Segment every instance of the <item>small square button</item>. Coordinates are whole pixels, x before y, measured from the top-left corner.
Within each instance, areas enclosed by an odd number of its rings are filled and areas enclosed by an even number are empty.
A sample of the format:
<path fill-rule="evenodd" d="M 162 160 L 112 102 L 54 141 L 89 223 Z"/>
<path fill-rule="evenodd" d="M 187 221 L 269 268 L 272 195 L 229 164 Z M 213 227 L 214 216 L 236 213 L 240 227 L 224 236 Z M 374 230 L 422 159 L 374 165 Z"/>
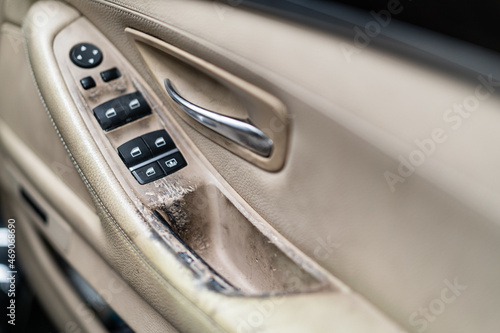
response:
<path fill-rule="evenodd" d="M 85 77 L 80 80 L 81 86 L 82 84 L 83 89 L 87 90 L 95 87 L 96 85 L 95 81 L 94 80 L 91 76 L 87 76 L 89 77 Z"/>
<path fill-rule="evenodd" d="M 186 166 L 187 166 L 187 163 L 180 152 L 176 152 L 176 153 L 171 154 L 166 157 L 161 159 L 158 161 L 162 168 L 165 172 L 168 175 L 173 173 L 181 169 Z"/>
<path fill-rule="evenodd" d="M 148 133 L 142 136 L 143 139 L 152 152 L 153 156 L 157 156 L 168 151 L 176 148 L 175 144 L 169 135 L 165 130 L 159 130 L 152 132 Z"/>
<path fill-rule="evenodd" d="M 153 181 L 161 178 L 165 176 L 165 174 L 157 162 L 153 162 L 135 170 L 132 173 L 136 179 L 140 184 L 146 184 Z"/>
<path fill-rule="evenodd" d="M 104 82 L 108 82 L 116 79 L 120 77 L 121 77 L 121 72 L 115 67 L 108 70 L 101 72 L 100 75 L 102 79 Z"/>
<path fill-rule="evenodd" d="M 143 141 L 140 137 L 129 141 L 121 145 L 118 149 L 119 155 L 120 157 L 127 167 L 133 166 L 152 158 L 151 153 Z"/>

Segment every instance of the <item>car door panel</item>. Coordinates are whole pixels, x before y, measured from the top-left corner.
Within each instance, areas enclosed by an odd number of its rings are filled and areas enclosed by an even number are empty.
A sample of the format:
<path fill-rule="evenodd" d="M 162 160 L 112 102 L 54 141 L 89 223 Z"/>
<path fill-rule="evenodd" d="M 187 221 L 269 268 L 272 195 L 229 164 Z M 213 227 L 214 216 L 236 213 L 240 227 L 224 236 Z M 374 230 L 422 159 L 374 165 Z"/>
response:
<path fill-rule="evenodd" d="M 23 201 L 20 188 L 50 217 L 45 225 L 33 212 L 27 214 L 30 227 L 40 231 L 46 240 L 99 291 L 111 278 L 121 282 L 126 291 L 107 303 L 136 331 L 209 332 L 213 331 L 416 332 L 446 332 L 493 331 L 497 323 L 492 312 L 496 303 L 498 271 L 494 254 L 498 247 L 498 155 L 485 148 L 498 137 L 498 93 L 490 76 L 454 66 L 433 66 L 434 58 L 421 59 L 419 52 L 395 50 L 387 41 L 357 51 L 353 61 L 342 50 L 354 41 L 342 28 L 329 32 L 239 6 L 207 1 L 70 1 L 36 1 L 24 20 L 22 35 L 17 18 L 1 26 L 0 70 L 8 79 L 29 80 L 32 70 L 37 88 L 27 81 L 26 99 L 16 90 L 2 89 L 2 142 L 7 174 L 0 179 L 13 198 L 12 205 Z M 188 166 L 150 184 L 140 185 L 118 156 L 117 148 L 125 142 L 158 129 L 166 129 Z M 261 129 L 274 143 L 270 157 L 261 156 L 186 116 L 165 89 L 165 79 L 171 79 L 180 95 L 200 107 Z M 139 90 L 153 113 L 106 132 L 101 129 L 92 110 L 107 100 Z M 101 49 L 105 60 L 93 69 L 79 69 L 67 56 L 73 44 L 90 41 Z M 111 83 L 102 82 L 100 72 L 116 66 L 123 76 Z M 94 77 L 98 87 L 85 91 L 78 81 L 86 75 Z M 461 102 L 468 115 L 458 119 L 453 107 Z M 60 326 L 73 316 L 81 321 L 81 314 L 72 312 L 59 319 Z M 15 55 L 22 43 L 26 43 L 27 59 Z M 69 292 L 59 291 L 61 300 L 77 299 Z M 95 258 L 96 266 L 82 264 L 82 257 Z M 474 96 L 479 102 L 472 111 L 468 105 Z M 92 268 L 106 272 L 93 279 Z M 36 239 L 30 228 L 24 239 Z M 81 329 L 92 331 L 91 324 L 84 322 Z M 488 95 L 479 101 L 478 90 Z M 32 245 L 24 253 L 37 252 Z M 23 209 L 34 211 L 25 201 Z M 424 309 L 436 315 L 429 319 Z M 42 104 L 32 97 L 40 94 Z"/>
<path fill-rule="evenodd" d="M 39 89 L 63 142 L 94 199 L 98 213 L 103 221 L 103 230 L 106 236 L 102 255 L 145 299 L 179 329 L 189 331 L 228 329 L 236 329 L 249 310 L 261 305 L 263 300 L 245 296 L 231 297 L 212 291 L 210 284 L 203 282 L 206 276 L 193 276 L 193 267 L 183 267 L 166 243 L 175 248 L 175 243 L 149 211 L 156 207 L 152 200 L 149 208 L 135 198 L 147 194 L 123 168 L 112 147 L 136 135 L 134 131 L 147 129 L 150 121 L 137 120 L 135 128 L 131 124 L 108 134 L 100 133 L 92 116 L 78 98 L 76 87 L 77 81 L 61 69 L 66 68 L 58 49 L 50 49 L 59 45 L 60 30 L 71 29 L 82 22 L 71 9 L 53 7 L 60 19 L 53 19 L 48 29 L 30 29 L 29 23 L 37 16 L 37 10 L 48 10 L 42 6 L 59 6 L 54 4 L 39 3 L 33 6 L 26 21 L 25 26 L 29 57 Z M 270 228 L 261 226 L 251 234 L 253 238 L 272 237 L 277 248 L 271 255 L 281 258 L 275 264 L 285 263 L 289 274 L 297 274 L 295 267 L 303 266 L 305 270 L 325 281 L 331 291 L 324 293 L 311 293 L 309 297 L 288 295 L 283 305 L 276 308 L 276 315 L 269 318 L 269 326 L 275 326 L 287 312 L 298 305 L 302 307 L 313 299 L 326 304 L 349 303 L 356 307 L 356 312 L 346 317 L 345 311 L 351 307 L 337 307 L 334 318 L 353 323 L 345 327 L 363 327 L 370 323 L 385 331 L 391 324 L 361 303 L 357 295 L 346 293 L 347 289 L 308 259 L 300 255 L 294 247 Z M 200 168 L 195 152 L 189 150 L 189 140 L 176 139 L 178 129 L 167 127 L 188 162 L 187 172 L 180 171 L 174 186 L 163 190 L 164 183 L 146 189 L 162 190 L 160 199 L 168 201 L 168 196 L 174 197 L 186 195 L 202 180 L 209 179 L 223 196 L 231 198 L 234 194 L 218 184 L 223 178 L 217 178 Z M 145 93 L 154 110 L 161 109 L 161 103 L 155 104 L 155 97 L 132 69 L 125 71 L 132 78 L 134 85 Z M 317 320 L 319 327 L 327 328 L 332 322 L 314 318 L 325 318 L 326 311 L 311 315 L 311 322 Z M 232 199 L 225 204 L 236 205 L 237 210 L 252 211 L 244 202 Z M 260 224 L 253 220 L 247 221 L 248 215 L 238 216 L 234 223 Z M 99 40 L 90 27 L 82 29 L 82 33 L 88 33 L 91 40 Z M 355 324 L 356 315 L 366 316 L 368 321 Z M 112 48 L 102 46 L 107 54 L 113 54 Z M 219 315 L 210 317 L 205 314 L 215 312 Z M 165 117 L 170 120 L 171 115 L 161 115 L 157 118 Z M 71 34 L 78 40 L 77 30 Z M 281 290 L 266 290 L 272 294 Z M 294 258 L 291 262 L 284 259 L 288 257 Z M 230 208 L 223 206 L 222 213 Z M 67 11 L 67 17 L 59 14 Z M 264 278 L 272 273 L 264 272 Z M 206 287 L 200 288 L 198 283 L 202 283 Z M 66 57 L 67 50 L 60 53 Z M 115 53 L 114 59 L 119 59 L 119 55 Z M 200 189 L 201 199 L 205 194 Z M 264 301 L 273 301 L 275 296 Z M 304 322 L 304 328 L 311 324 Z M 217 208 L 209 206 L 209 211 Z M 260 253 L 264 260 L 266 254 Z M 122 69 L 127 66 L 121 63 Z"/>

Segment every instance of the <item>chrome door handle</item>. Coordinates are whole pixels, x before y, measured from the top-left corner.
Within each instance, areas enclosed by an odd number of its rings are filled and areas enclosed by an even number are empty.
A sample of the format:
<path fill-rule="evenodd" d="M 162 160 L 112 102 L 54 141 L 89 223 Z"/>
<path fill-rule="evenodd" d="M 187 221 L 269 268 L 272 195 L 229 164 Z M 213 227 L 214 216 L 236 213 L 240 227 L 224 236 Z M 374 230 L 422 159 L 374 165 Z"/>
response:
<path fill-rule="evenodd" d="M 175 89 L 171 81 L 167 78 L 164 82 L 165 87 L 169 95 L 180 107 L 183 111 L 198 122 L 223 136 L 262 156 L 267 157 L 271 154 L 273 147 L 273 141 L 262 132 L 261 130 L 245 121 L 228 117 L 209 110 L 205 109 L 190 102 L 181 96 Z"/>

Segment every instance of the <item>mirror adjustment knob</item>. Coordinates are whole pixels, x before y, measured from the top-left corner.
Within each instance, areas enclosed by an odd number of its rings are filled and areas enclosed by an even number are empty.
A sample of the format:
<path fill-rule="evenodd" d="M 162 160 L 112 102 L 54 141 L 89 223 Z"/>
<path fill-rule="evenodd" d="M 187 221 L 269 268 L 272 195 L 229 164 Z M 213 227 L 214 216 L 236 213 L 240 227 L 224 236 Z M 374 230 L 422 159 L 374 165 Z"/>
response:
<path fill-rule="evenodd" d="M 89 43 L 81 43 L 76 45 L 71 49 L 70 54 L 70 58 L 74 64 L 80 67 L 85 68 L 92 68 L 98 66 L 102 62 L 103 56 L 101 50 L 94 45 Z"/>

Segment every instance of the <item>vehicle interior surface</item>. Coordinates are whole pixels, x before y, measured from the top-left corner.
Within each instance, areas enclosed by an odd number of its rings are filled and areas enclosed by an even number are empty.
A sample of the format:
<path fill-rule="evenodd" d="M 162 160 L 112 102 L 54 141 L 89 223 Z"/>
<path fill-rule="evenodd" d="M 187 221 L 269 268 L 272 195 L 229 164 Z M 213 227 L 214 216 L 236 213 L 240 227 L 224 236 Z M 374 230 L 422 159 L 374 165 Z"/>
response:
<path fill-rule="evenodd" d="M 142 0 L 0 0 L 0 278 L 1 332 L 124 332 L 415 333 L 500 333 L 500 150 L 492 143 L 500 141 L 500 39 L 497 26 L 500 4 L 493 1 L 325 0 Z"/>

